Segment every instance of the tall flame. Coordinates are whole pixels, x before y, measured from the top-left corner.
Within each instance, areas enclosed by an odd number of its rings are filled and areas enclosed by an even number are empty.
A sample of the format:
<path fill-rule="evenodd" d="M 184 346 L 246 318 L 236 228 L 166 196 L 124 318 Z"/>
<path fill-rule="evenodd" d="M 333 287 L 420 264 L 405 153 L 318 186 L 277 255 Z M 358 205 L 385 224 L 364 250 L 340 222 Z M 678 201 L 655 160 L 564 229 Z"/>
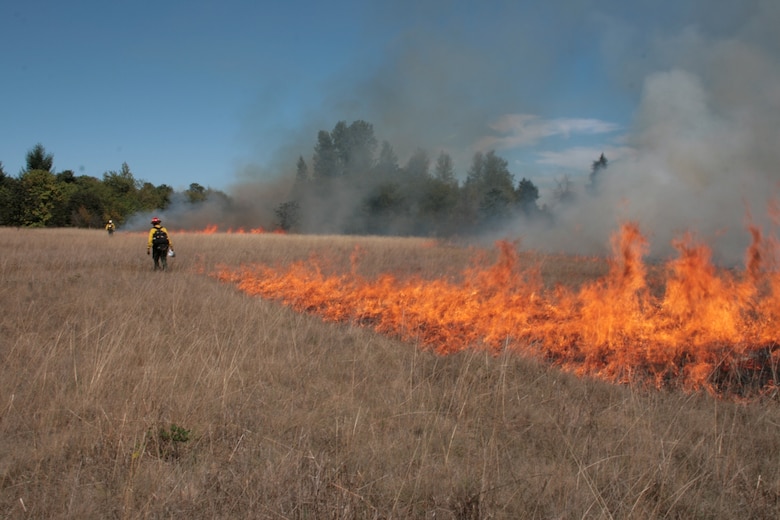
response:
<path fill-rule="evenodd" d="M 766 260 L 772 249 L 757 229 L 750 229 L 753 240 L 747 252 L 746 271 L 740 274 L 713 266 L 710 249 L 687 234 L 673 244 L 680 255 L 660 268 L 665 280 L 648 283 L 648 267 L 643 260 L 649 245 L 635 222 L 624 224 L 612 240 L 613 254 L 607 276 L 577 288 L 561 286 L 546 290 L 538 266 L 521 267 L 516 249 L 510 242 L 498 241 L 498 260 L 489 267 L 474 266 L 464 271 L 462 283 L 413 277 L 401 279 L 386 273 L 370 281 L 358 275 L 359 250 L 352 255 L 353 268 L 350 274 L 325 275 L 318 261 L 298 262 L 282 268 L 254 266 L 237 269 L 222 267 L 212 275 L 250 294 L 280 301 L 299 311 L 315 313 L 326 320 L 354 322 L 444 354 L 471 348 L 484 348 L 496 353 L 509 350 L 548 361 L 578 374 L 598 377 L 609 381 L 725 393 L 746 394 L 774 389 L 780 333 L 780 277 Z"/>

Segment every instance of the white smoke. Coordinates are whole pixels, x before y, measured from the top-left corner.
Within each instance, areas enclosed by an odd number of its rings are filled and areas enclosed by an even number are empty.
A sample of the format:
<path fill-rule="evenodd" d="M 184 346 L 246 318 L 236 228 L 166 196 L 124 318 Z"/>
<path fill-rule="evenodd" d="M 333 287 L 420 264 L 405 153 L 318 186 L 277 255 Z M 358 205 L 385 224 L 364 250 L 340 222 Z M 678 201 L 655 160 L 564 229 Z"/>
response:
<path fill-rule="evenodd" d="M 531 246 L 589 253 L 602 253 L 608 243 L 608 237 L 623 220 L 635 220 L 649 237 L 654 255 L 670 255 L 672 239 L 689 230 L 714 249 L 716 260 L 728 263 L 739 263 L 750 238 L 745 228 L 749 220 L 767 230 L 772 227 L 766 208 L 776 195 L 780 160 L 777 131 L 780 126 L 780 69 L 777 58 L 778 38 L 769 25 L 777 21 L 780 3 L 750 2 L 755 12 L 745 18 L 742 25 L 719 37 L 706 35 L 694 26 L 685 27 L 676 34 L 657 38 L 649 49 L 651 56 L 642 81 L 641 98 L 626 143 L 634 152 L 611 163 L 602 175 L 598 197 L 579 192 L 574 204 L 556 207 L 557 227 L 537 233 L 525 232 L 525 243 Z"/>
<path fill-rule="evenodd" d="M 321 110 L 311 110 L 299 128 L 290 129 L 269 169 L 291 176 L 299 155 L 310 163 L 317 130 L 330 130 L 336 122 L 362 119 L 373 124 L 379 140 L 392 144 L 402 163 L 417 149 L 450 153 L 462 180 L 474 151 L 491 142 L 502 157 L 512 147 L 534 146 L 537 163 L 509 164 L 516 181 L 524 177 L 534 181 L 556 218 L 554 227 L 519 220 L 510 227 L 491 231 L 490 237 L 519 236 L 528 247 L 587 254 L 608 252 L 609 237 L 624 220 L 636 220 L 651 242 L 653 256 L 671 254 L 671 240 L 690 230 L 713 247 L 718 261 L 739 263 L 750 236 L 745 229 L 748 214 L 766 230 L 771 226 L 765 208 L 776 192 L 780 154 L 777 137 L 780 115 L 780 2 L 769 0 L 684 0 L 662 4 L 652 0 L 574 0 L 558 2 L 487 2 L 467 8 L 446 0 L 398 0 L 369 11 L 364 24 L 368 37 L 384 32 L 385 42 L 347 68 L 339 70 L 322 97 Z M 573 203 L 558 204 L 549 196 L 554 183 L 549 164 L 587 151 L 544 149 L 544 136 L 569 128 L 593 135 L 615 129 L 604 117 L 588 112 L 604 99 L 601 91 L 577 91 L 581 74 L 600 74 L 598 85 L 609 90 L 617 105 L 634 110 L 622 139 L 603 142 L 599 151 L 605 152 L 610 166 L 600 174 L 600 191 L 595 196 L 585 189 L 590 162 L 583 160 L 581 176 L 571 178 L 576 196 Z M 244 176 L 230 194 L 248 202 L 228 209 L 228 219 L 241 220 L 240 211 L 265 220 L 273 206 L 284 200 L 283 181 L 255 181 L 259 187 L 250 190 L 251 178 Z M 586 65 L 578 67 L 576 57 L 584 46 L 598 55 L 598 73 Z M 524 131 L 486 140 L 491 131 L 519 127 L 510 114 L 532 114 L 521 121 Z M 343 208 L 347 216 L 361 194 L 345 188 Z M 337 233 L 340 222 L 334 220 L 328 230 Z"/>

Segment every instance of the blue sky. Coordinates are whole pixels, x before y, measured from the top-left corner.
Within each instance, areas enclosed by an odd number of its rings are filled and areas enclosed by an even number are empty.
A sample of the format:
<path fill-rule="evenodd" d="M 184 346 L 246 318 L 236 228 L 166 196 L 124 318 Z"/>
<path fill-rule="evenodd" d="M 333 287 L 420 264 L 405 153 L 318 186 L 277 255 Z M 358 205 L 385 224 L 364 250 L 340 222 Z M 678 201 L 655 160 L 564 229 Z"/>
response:
<path fill-rule="evenodd" d="M 462 178 L 475 151 L 493 149 L 508 161 L 515 178 L 529 177 L 546 190 L 563 176 L 582 176 L 603 151 L 612 164 L 631 160 L 635 172 L 645 150 L 669 150 L 662 136 L 678 134 L 654 113 L 688 114 L 708 128 L 714 117 L 727 128 L 753 128 L 753 113 L 763 113 L 759 126 L 773 129 L 775 106 L 778 7 L 771 0 L 681 0 L 676 2 L 599 0 L 458 1 L 454 0 L 213 1 L 195 0 L 82 1 L 10 0 L 0 5 L 0 65 L 3 77 L 0 101 L 0 159 L 7 174 L 16 175 L 24 165 L 25 153 L 39 142 L 54 156 L 54 168 L 98 177 L 127 163 L 137 179 L 185 190 L 192 182 L 230 192 L 251 180 L 265 181 L 293 171 L 298 155 L 310 159 L 318 130 L 331 130 L 337 122 L 363 119 L 373 124 L 377 138 L 391 142 L 403 163 L 418 146 L 435 158 L 440 150 L 452 154 Z M 757 92 L 756 98 L 731 93 L 748 87 L 733 84 L 735 62 Z M 702 133 L 703 145 L 722 150 L 714 136 Z M 660 179 L 669 174 L 668 160 L 658 167 Z M 706 107 L 697 113 L 686 108 L 700 102 Z M 687 91 L 696 99 L 678 101 Z M 685 118 L 681 128 L 697 126 Z"/>
<path fill-rule="evenodd" d="M 374 124 L 377 136 L 396 146 L 402 161 L 418 145 L 435 153 L 441 148 L 468 159 L 476 142 L 492 135 L 510 146 L 498 153 L 518 161 L 515 170 L 545 166 L 543 153 L 558 153 L 565 164 L 566 148 L 581 145 L 600 151 L 630 120 L 636 93 L 611 85 L 599 49 L 599 7 L 585 2 L 477 2 L 255 1 L 95 1 L 11 0 L 0 6 L 2 87 L 0 157 L 6 172 L 15 176 L 23 166 L 26 152 L 39 142 L 55 157 L 55 168 L 99 177 L 127 162 L 136 178 L 185 189 L 191 181 L 224 190 L 245 176 L 277 175 L 291 155 L 310 156 L 319 129 L 330 130 L 340 120 L 365 119 Z M 494 129 L 513 114 L 526 114 L 526 135 L 539 132 L 535 125 L 545 125 L 553 132 L 530 143 L 502 141 Z M 573 127 L 567 138 L 558 142 L 556 127 Z M 548 168 L 557 162 L 547 155 Z"/>

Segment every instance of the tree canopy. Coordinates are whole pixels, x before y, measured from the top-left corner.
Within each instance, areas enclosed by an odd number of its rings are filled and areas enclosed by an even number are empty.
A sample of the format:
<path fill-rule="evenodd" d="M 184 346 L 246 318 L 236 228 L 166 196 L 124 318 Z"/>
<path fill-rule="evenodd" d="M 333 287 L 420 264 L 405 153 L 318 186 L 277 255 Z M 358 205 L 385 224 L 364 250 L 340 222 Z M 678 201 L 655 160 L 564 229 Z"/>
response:
<path fill-rule="evenodd" d="M 335 228 L 348 233 L 433 235 L 442 236 L 475 232 L 486 226 L 498 225 L 513 218 L 538 218 L 543 212 L 537 205 L 540 190 L 526 177 L 515 187 L 514 175 L 509 170 L 508 162 L 493 150 L 476 152 L 463 184 L 459 183 L 451 156 L 441 151 L 433 163 L 426 149 L 416 149 L 402 166 L 392 145 L 384 140 L 378 147 L 372 124 L 360 120 L 350 123 L 339 121 L 331 131 L 319 130 L 313 149 L 310 171 L 303 156 L 298 157 L 294 186 L 286 200 L 280 202 L 276 212 L 288 223 L 291 208 L 295 208 L 295 227 L 302 232 L 326 232 Z"/>
<path fill-rule="evenodd" d="M 123 163 L 119 171 L 104 172 L 102 179 L 84 175 L 78 176 L 70 169 L 55 174 L 53 167 L 54 157 L 39 143 L 26 153 L 26 169 L 22 170 L 17 177 L 10 177 L 1 171 L 0 181 L 0 225 L 36 227 L 83 227 L 102 228 L 107 219 L 112 219 L 120 225 L 136 212 L 167 208 L 174 190 L 164 185 L 158 186 L 136 179 L 127 163 Z"/>

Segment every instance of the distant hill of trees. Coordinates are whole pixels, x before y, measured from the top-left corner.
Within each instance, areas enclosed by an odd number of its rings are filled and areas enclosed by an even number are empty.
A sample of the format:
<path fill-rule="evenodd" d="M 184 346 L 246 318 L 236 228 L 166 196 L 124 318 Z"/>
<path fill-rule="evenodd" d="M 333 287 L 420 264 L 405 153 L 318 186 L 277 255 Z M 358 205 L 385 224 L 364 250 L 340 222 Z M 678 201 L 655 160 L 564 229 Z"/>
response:
<path fill-rule="evenodd" d="M 340 120 L 330 132 L 320 130 L 310 158 L 298 157 L 292 188 L 286 198 L 273 204 L 274 222 L 246 222 L 251 227 L 279 228 L 289 232 L 407 235 L 448 237 L 467 234 L 518 219 L 554 219 L 550 208 L 538 205 L 539 189 L 527 177 L 516 181 L 505 160 L 492 151 L 475 153 L 463 182 L 458 181 L 452 158 L 444 152 L 432 159 L 424 150 L 417 150 L 402 166 L 389 142 L 378 143 L 371 123 L 359 119 L 350 124 Z M 109 218 L 120 226 L 136 213 L 167 209 L 175 198 L 197 210 L 198 205 L 211 200 L 230 206 L 231 198 L 225 193 L 194 183 L 178 197 L 171 186 L 157 185 L 136 179 L 125 162 L 118 171 L 107 171 L 100 179 L 66 170 L 57 173 L 53 169 L 53 158 L 40 143 L 27 152 L 26 167 L 16 177 L 6 175 L 0 161 L 0 226 L 101 228 Z M 596 192 L 607 159 L 603 155 L 592 165 L 587 193 Z M 570 180 L 559 180 L 554 196 L 561 204 L 574 199 Z"/>

